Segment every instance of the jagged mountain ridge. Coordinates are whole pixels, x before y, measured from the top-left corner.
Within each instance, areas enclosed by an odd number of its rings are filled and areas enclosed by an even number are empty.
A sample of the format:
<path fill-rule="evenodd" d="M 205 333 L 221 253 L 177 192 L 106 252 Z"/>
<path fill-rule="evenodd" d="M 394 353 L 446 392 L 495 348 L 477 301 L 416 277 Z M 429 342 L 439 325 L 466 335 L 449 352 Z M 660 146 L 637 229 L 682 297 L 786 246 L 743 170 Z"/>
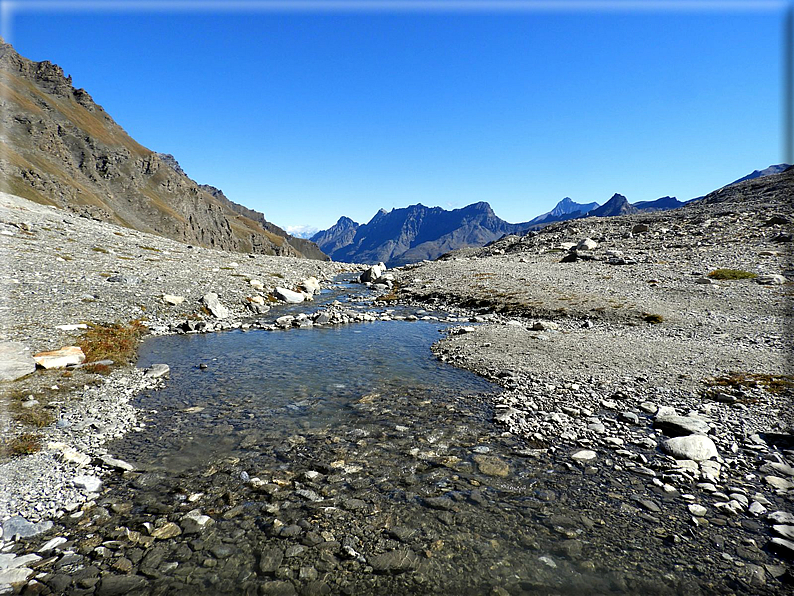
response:
<path fill-rule="evenodd" d="M 511 224 L 497 217 L 488 203 L 480 202 L 459 209 L 448 211 L 438 207 L 428 207 L 418 204 L 389 211 L 381 209 L 367 224 L 359 225 L 344 216 L 331 228 L 311 237 L 334 260 L 346 262 L 386 262 L 390 267 L 426 259 L 434 259 L 449 251 L 468 246 L 481 246 L 498 239 L 506 234 L 519 233 L 526 229 L 527 224 Z"/>
<path fill-rule="evenodd" d="M 294 241 L 276 227 L 263 225 L 264 218 L 237 210 L 231 204 L 209 193 L 172 164 L 173 157 L 155 153 L 132 139 L 84 89 L 76 89 L 60 67 L 48 61 L 34 62 L 20 55 L 0 38 L 0 120 L 5 136 L 0 162 L 1 190 L 41 203 L 68 209 L 85 216 L 168 237 L 179 241 L 227 250 L 291 256 L 312 256 L 322 259 L 318 250 Z"/>
<path fill-rule="evenodd" d="M 327 254 L 331 255 L 352 243 L 360 224 L 345 216 L 341 216 L 337 222 L 329 229 L 317 232 L 310 239 L 318 245 Z"/>
<path fill-rule="evenodd" d="M 575 202 L 568 197 L 566 197 L 559 201 L 552 210 L 536 217 L 529 221 L 530 229 L 538 229 L 552 222 L 571 219 L 583 216 L 588 212 L 600 206 L 597 202 L 582 204 Z"/>

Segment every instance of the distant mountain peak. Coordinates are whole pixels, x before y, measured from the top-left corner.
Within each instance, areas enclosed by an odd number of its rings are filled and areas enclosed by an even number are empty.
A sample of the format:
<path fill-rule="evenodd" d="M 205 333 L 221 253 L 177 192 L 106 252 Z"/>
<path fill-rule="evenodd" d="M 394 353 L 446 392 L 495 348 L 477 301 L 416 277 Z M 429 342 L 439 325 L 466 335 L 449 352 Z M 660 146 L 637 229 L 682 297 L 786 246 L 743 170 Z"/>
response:
<path fill-rule="evenodd" d="M 342 218 L 331 228 L 311 238 L 336 261 L 370 263 L 383 261 L 393 266 L 438 257 L 445 253 L 459 248 L 484 245 L 500 238 L 506 234 L 519 233 L 526 228 L 526 224 L 510 224 L 498 218 L 487 202 L 480 202 L 449 211 L 439 207 L 428 207 L 419 203 L 387 212 L 381 208 L 367 224 L 357 226 L 355 230 L 347 229 Z"/>
<path fill-rule="evenodd" d="M 632 206 L 628 201 L 626 197 L 616 192 L 605 204 L 587 213 L 588 216 L 603 217 L 635 213 L 639 210 Z"/>
<path fill-rule="evenodd" d="M 563 216 L 580 212 L 583 214 L 599 206 L 599 204 L 595 202 L 584 204 L 580 204 L 574 201 L 569 197 L 565 197 L 547 214 L 555 218 L 559 218 Z"/>

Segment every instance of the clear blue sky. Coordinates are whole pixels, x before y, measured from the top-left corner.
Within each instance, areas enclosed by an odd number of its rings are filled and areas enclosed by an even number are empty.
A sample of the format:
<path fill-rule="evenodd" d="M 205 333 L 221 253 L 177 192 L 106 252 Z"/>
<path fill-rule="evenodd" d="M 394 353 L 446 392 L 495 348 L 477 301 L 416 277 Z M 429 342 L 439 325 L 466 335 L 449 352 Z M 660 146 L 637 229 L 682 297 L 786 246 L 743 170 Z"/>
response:
<path fill-rule="evenodd" d="M 342 214 L 366 223 L 378 210 L 418 203 L 453 208 L 487 200 L 501 218 L 517 223 L 549 210 L 566 195 L 579 202 L 604 202 L 618 191 L 632 202 L 672 195 L 684 200 L 701 195 L 752 171 L 783 161 L 783 41 L 784 3 L 741 9 L 659 10 L 544 10 L 476 11 L 366 10 L 297 11 L 198 9 L 117 11 L 67 3 L 71 8 L 21 3 L 3 22 L 5 36 L 24 57 L 56 62 L 138 141 L 153 150 L 174 154 L 191 178 L 221 188 L 231 199 L 261 211 L 277 225 L 328 227 Z"/>

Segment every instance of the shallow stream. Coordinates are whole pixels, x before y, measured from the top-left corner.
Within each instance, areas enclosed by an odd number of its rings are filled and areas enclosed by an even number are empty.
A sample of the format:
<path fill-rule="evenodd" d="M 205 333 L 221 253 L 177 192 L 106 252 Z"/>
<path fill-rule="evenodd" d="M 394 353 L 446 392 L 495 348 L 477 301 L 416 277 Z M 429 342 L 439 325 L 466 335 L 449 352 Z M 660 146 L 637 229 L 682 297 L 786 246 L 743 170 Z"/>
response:
<path fill-rule="evenodd" d="M 193 509 L 215 520 L 203 530 L 166 537 L 133 555 L 151 593 L 262 594 L 581 594 L 648 591 L 644 585 L 614 579 L 586 547 L 583 535 L 597 524 L 556 488 L 573 483 L 519 440 L 494 426 L 487 394 L 498 389 L 477 376 L 437 361 L 429 350 L 447 324 L 423 320 L 376 322 L 334 327 L 174 336 L 149 339 L 141 349 L 139 366 L 166 362 L 172 369 L 164 388 L 139 397 L 147 428 L 109 446 L 112 453 L 139 466 L 140 472 L 108 480 L 115 490 L 100 504 L 124 515 L 113 523 L 138 531 L 150 524 L 156 529 L 173 522 L 185 528 L 184 515 Z M 342 297 L 348 288 L 340 287 L 320 298 L 325 302 Z M 317 303 L 288 310 L 316 309 Z"/>

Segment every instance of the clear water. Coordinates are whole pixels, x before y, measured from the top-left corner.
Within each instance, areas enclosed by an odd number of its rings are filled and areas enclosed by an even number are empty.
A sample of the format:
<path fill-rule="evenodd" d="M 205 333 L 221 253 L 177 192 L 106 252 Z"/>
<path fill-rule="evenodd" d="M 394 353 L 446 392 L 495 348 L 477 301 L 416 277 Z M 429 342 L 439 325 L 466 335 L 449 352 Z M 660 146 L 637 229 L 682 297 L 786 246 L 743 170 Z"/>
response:
<path fill-rule="evenodd" d="M 430 322 L 382 321 L 327 328 L 292 329 L 284 331 L 243 331 L 150 338 L 139 350 L 139 367 L 161 362 L 171 367 L 170 378 L 162 390 L 141 396 L 139 405 L 150 413 L 157 439 L 135 454 L 136 459 L 174 469 L 195 465 L 233 449 L 246 432 L 253 430 L 281 433 L 285 437 L 311 429 L 356 425 L 362 415 L 356 406 L 360 399 L 389 399 L 389 395 L 408 391 L 431 394 L 440 399 L 494 391 L 494 386 L 477 376 L 436 361 L 429 348 L 447 325 Z"/>

